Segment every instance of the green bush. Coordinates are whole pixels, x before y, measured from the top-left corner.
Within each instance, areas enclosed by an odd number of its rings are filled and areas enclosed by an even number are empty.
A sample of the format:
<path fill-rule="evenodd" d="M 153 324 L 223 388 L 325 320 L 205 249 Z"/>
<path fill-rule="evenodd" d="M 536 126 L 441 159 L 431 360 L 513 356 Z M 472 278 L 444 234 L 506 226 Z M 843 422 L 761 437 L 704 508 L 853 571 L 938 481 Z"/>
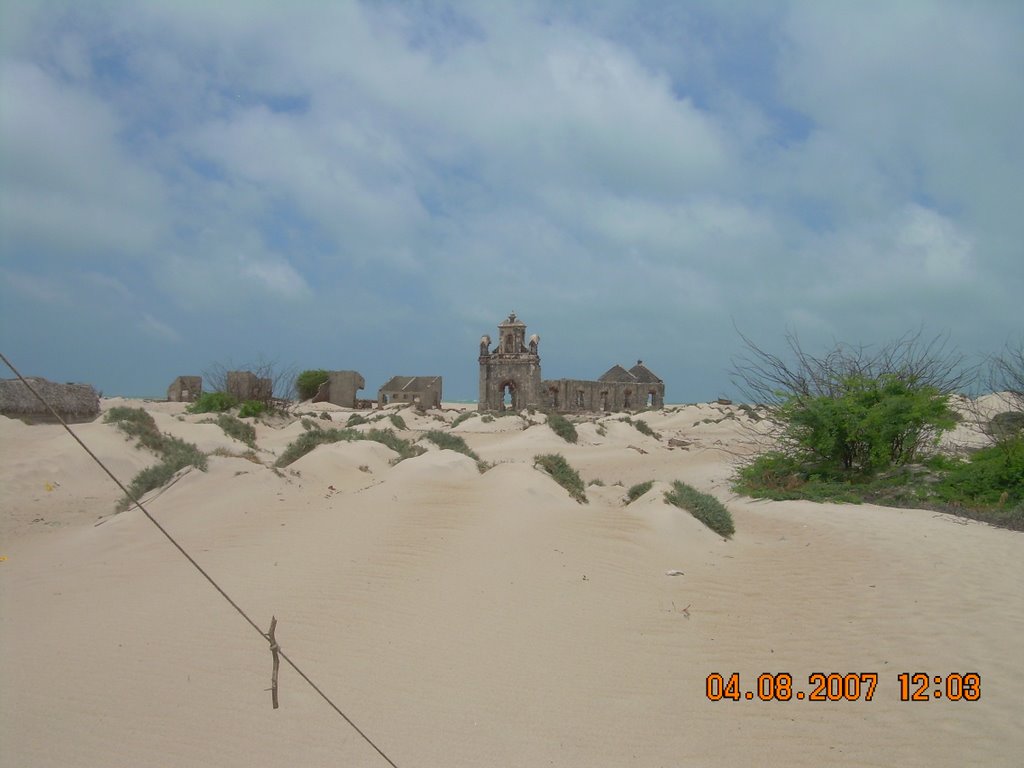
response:
<path fill-rule="evenodd" d="M 225 434 L 246 444 L 251 447 L 255 447 L 256 430 L 254 426 L 246 423 L 235 417 L 228 414 L 222 414 L 218 416 L 216 423 L 223 430 Z"/>
<path fill-rule="evenodd" d="M 789 396 L 779 410 L 778 415 L 785 424 L 785 435 L 797 450 L 827 468 L 869 473 L 891 466 L 911 463 L 929 442 L 934 444 L 943 432 L 956 426 L 956 418 L 948 403 L 948 397 L 932 386 L 914 384 L 892 374 L 885 374 L 876 378 L 854 375 L 842 377 L 836 382 L 837 390 L 834 394 L 809 397 L 796 394 Z"/>
<path fill-rule="evenodd" d="M 563 456 L 559 454 L 546 454 L 534 456 L 534 466 L 539 467 L 548 474 L 560 485 L 567 490 L 572 497 L 580 503 L 588 503 L 583 482 L 576 470 L 571 467 Z"/>
<path fill-rule="evenodd" d="M 346 425 L 348 427 L 352 427 L 363 424 L 367 424 L 367 419 L 360 414 L 356 413 L 352 413 L 347 420 Z"/>
<path fill-rule="evenodd" d="M 220 412 L 226 411 L 236 406 L 238 402 L 236 398 L 225 392 L 207 392 L 199 396 L 199 398 L 186 408 L 187 412 L 195 414 L 203 413 Z"/>
<path fill-rule="evenodd" d="M 313 398 L 322 384 L 328 381 L 329 377 L 328 371 L 321 369 L 313 369 L 301 372 L 297 377 L 295 381 L 295 385 L 296 391 L 300 400 L 309 400 Z"/>
<path fill-rule="evenodd" d="M 726 538 L 730 538 L 735 532 L 734 524 L 730 513 L 724 505 L 712 496 L 698 491 L 694 488 L 680 481 L 674 481 L 672 490 L 665 492 L 666 501 L 682 509 L 689 511 L 692 515 L 714 531 Z"/>
<path fill-rule="evenodd" d="M 406 430 L 407 426 L 402 416 L 398 414 L 390 414 L 389 419 L 396 429 L 402 430 Z"/>
<path fill-rule="evenodd" d="M 572 443 L 577 443 L 578 439 L 577 431 L 574 424 L 560 414 L 552 412 L 548 414 L 547 421 L 548 426 L 560 437 L 567 442 Z"/>
<path fill-rule="evenodd" d="M 636 500 L 648 492 L 653 486 L 653 480 L 642 482 L 632 486 L 627 490 L 628 504 Z"/>
<path fill-rule="evenodd" d="M 240 405 L 239 412 L 239 417 L 242 418 L 255 417 L 260 415 L 268 409 L 264 402 L 253 400 L 247 400 Z"/>
<path fill-rule="evenodd" d="M 971 453 L 968 461 L 959 463 L 948 472 L 940 484 L 940 491 L 946 500 L 985 506 L 1013 506 L 1024 501 L 1024 437 L 1016 437 Z"/>

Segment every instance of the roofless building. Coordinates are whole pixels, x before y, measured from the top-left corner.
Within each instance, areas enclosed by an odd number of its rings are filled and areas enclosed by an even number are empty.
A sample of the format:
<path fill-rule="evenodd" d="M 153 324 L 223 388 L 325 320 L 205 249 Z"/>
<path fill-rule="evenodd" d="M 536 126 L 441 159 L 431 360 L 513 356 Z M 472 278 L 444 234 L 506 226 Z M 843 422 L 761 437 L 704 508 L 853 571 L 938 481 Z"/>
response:
<path fill-rule="evenodd" d="M 628 370 L 616 364 L 596 381 L 568 379 L 542 380 L 539 352 L 540 337 L 535 334 L 526 339 L 526 325 L 512 312 L 506 320 L 498 324 L 498 344 L 492 351 L 490 335 L 481 337 L 479 358 L 480 375 L 479 411 L 519 410 L 531 407 L 562 412 L 604 411 L 628 411 L 662 407 L 664 403 L 664 382 L 640 361 Z"/>

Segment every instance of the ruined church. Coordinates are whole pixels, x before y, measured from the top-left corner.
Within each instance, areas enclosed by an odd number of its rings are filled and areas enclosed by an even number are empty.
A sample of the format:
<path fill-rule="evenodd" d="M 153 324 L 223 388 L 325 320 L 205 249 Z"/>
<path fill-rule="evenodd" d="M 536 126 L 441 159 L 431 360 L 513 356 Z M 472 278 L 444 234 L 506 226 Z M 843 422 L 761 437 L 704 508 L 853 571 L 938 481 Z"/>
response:
<path fill-rule="evenodd" d="M 662 407 L 664 403 L 664 382 L 639 361 L 629 371 L 616 364 L 595 381 L 570 379 L 542 380 L 538 349 L 540 338 L 535 334 L 526 339 L 526 325 L 512 312 L 506 320 L 498 324 L 498 343 L 492 351 L 490 336 L 484 335 L 480 342 L 479 411 L 517 410 L 532 408 L 562 412 L 625 411 Z"/>

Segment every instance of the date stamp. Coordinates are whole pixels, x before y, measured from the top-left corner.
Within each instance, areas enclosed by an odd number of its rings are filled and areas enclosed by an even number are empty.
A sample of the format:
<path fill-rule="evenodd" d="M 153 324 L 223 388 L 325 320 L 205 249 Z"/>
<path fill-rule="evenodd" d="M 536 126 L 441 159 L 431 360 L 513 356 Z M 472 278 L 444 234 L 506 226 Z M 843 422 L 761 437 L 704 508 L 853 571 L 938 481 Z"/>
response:
<path fill-rule="evenodd" d="M 739 673 L 726 674 L 712 673 L 706 676 L 706 697 L 712 701 L 810 701 L 814 702 L 873 701 L 880 676 L 875 672 L 843 673 L 814 672 L 808 675 L 806 687 L 794 683 L 794 677 L 789 673 L 760 673 L 750 687 L 745 686 Z M 923 672 L 905 672 L 895 675 L 899 686 L 899 701 L 916 702 L 940 700 L 961 701 L 978 701 L 981 697 L 981 675 L 973 672 L 933 675 Z"/>

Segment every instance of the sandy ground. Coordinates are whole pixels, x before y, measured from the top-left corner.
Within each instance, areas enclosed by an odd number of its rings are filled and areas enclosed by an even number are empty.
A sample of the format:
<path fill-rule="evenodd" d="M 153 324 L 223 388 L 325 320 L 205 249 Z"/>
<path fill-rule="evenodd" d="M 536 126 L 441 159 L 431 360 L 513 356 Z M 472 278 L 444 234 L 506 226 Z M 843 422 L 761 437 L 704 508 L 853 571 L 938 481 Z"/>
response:
<path fill-rule="evenodd" d="M 321 446 L 278 475 L 267 466 L 304 428 L 257 425 L 260 462 L 212 455 L 208 472 L 189 471 L 147 499 L 150 511 L 265 630 L 275 614 L 281 646 L 399 766 L 894 766 L 1024 765 L 1024 535 L 921 510 L 745 500 L 728 490 L 736 455 L 745 451 L 744 411 L 715 404 L 671 407 L 642 416 L 662 437 L 653 439 L 611 416 L 579 427 L 580 444 L 566 445 L 544 423 L 473 418 L 453 427 L 493 468 L 483 474 L 461 454 L 437 450 L 392 466 L 393 451 L 371 441 Z M 279 710 L 271 709 L 269 646 L 136 510 L 112 515 L 119 492 L 61 428 L 0 419 L 0 763 L 4 766 L 124 766 L 383 765 L 387 764 L 290 669 L 282 666 Z M 790 673 L 795 692 L 810 693 L 812 673 L 878 673 L 872 701 L 709 701 L 707 675 L 734 673 L 752 693 L 760 673 Z M 661 498 L 672 479 L 685 480 L 727 503 L 738 533 L 727 542 Z M 900 702 L 899 673 L 980 674 L 980 700 Z M 74 428 L 124 482 L 156 460 L 100 420 Z M 211 450 L 241 454 L 247 448 L 174 404 L 133 402 L 151 411 L 162 429 Z M 533 464 L 533 455 L 561 452 L 588 482 L 589 505 L 578 504 Z M 401 410 L 411 440 L 427 429 L 449 429 L 457 408 L 422 416 Z M 655 488 L 631 505 L 623 503 L 627 487 L 651 478 Z M 339 425 L 349 413 L 328 408 Z"/>

